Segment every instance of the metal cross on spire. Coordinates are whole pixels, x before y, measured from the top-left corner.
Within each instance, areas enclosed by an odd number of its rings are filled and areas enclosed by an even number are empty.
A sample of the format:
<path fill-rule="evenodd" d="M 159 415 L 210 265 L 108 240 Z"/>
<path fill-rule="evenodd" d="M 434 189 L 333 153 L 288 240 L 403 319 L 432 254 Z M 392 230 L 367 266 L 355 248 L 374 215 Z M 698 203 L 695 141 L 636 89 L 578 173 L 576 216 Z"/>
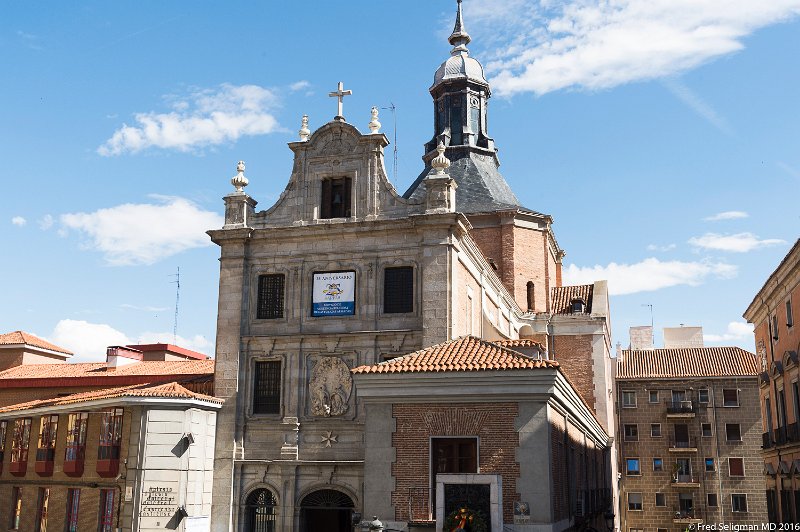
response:
<path fill-rule="evenodd" d="M 337 114 L 334 119 L 335 120 L 344 122 L 345 120 L 343 114 L 343 98 L 346 96 L 352 95 L 352 90 L 343 90 L 343 82 L 339 81 L 338 84 L 337 91 L 329 93 L 329 97 L 338 97 L 338 110 Z"/>

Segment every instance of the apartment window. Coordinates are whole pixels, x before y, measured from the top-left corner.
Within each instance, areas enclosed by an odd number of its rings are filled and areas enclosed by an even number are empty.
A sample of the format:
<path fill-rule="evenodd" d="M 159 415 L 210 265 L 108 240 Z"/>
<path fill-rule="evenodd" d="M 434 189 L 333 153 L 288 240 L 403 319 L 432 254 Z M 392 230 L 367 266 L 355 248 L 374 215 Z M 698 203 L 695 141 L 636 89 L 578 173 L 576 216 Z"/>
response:
<path fill-rule="evenodd" d="M 66 514 L 65 525 L 65 532 L 79 532 L 78 522 L 80 499 L 80 494 L 81 490 L 76 488 L 71 488 L 67 490 Z"/>
<path fill-rule="evenodd" d="M 658 395 L 658 391 L 654 390 L 651 390 L 647 393 L 649 393 L 649 402 L 652 403 L 658 403 L 659 400 Z"/>
<path fill-rule="evenodd" d="M 741 441 L 741 435 L 740 424 L 726 424 L 726 437 L 727 441 Z"/>
<path fill-rule="evenodd" d="M 442 473 L 478 473 L 478 441 L 476 437 L 466 438 L 431 438 L 431 466 L 430 479 L 432 491 L 435 494 L 436 475 Z M 433 503 L 435 508 L 435 495 Z"/>
<path fill-rule="evenodd" d="M 663 459 L 658 457 L 654 458 L 653 459 L 653 471 L 663 471 Z"/>
<path fill-rule="evenodd" d="M 655 424 L 651 424 L 651 437 L 660 437 L 662 436 L 661 429 L 661 424 L 657 423 L 653 423 Z"/>
<path fill-rule="evenodd" d="M 47 528 L 48 505 L 50 493 L 50 488 L 39 488 L 38 493 L 36 525 L 36 532 L 46 532 Z"/>
<path fill-rule="evenodd" d="M 630 458 L 626 460 L 626 474 L 628 475 L 637 476 L 641 474 L 640 467 L 640 460 L 637 458 Z"/>
<path fill-rule="evenodd" d="M 0 421 L 0 473 L 2 473 L 2 468 L 4 460 L 5 450 L 5 444 L 7 432 L 7 421 L 3 420 L 4 421 Z"/>
<path fill-rule="evenodd" d="M 633 511 L 642 511 L 642 493 L 633 493 L 629 492 L 627 495 L 628 506 L 628 510 Z"/>
<path fill-rule="evenodd" d="M 791 299 L 790 299 L 786 301 L 786 318 L 787 328 L 791 328 L 793 325 L 793 315 L 792 310 Z"/>
<path fill-rule="evenodd" d="M 103 489 L 100 493 L 100 503 L 98 515 L 98 532 L 113 532 L 113 522 L 114 508 L 115 490 L 111 489 Z"/>
<path fill-rule="evenodd" d="M 668 529 L 664 528 L 658 528 L 657 527 L 656 532 L 668 532 Z"/>
<path fill-rule="evenodd" d="M 633 408 L 637 406 L 636 399 L 636 393 L 633 391 L 622 391 L 622 399 L 623 407 L 629 408 Z"/>
<path fill-rule="evenodd" d="M 123 409 L 119 408 L 113 408 L 102 412 L 100 428 L 100 433 L 98 450 L 97 471 L 98 475 L 105 477 L 114 477 L 118 472 L 122 437 Z"/>
<path fill-rule="evenodd" d="M 715 493 L 708 493 L 707 496 L 707 506 L 712 507 L 717 507 L 718 505 L 718 501 L 717 494 Z"/>
<path fill-rule="evenodd" d="M 746 494 L 731 494 L 732 506 L 732 511 L 734 512 L 743 513 L 747 512 L 747 503 Z"/>
<path fill-rule="evenodd" d="M 655 496 L 655 506 L 658 507 L 662 507 L 666 506 L 666 495 L 663 493 L 656 493 Z"/>
<path fill-rule="evenodd" d="M 58 422 L 58 415 L 51 415 L 40 417 L 40 426 L 38 444 L 36 456 L 36 472 L 40 474 L 52 474 L 55 455 L 55 447 L 57 438 Z"/>
<path fill-rule="evenodd" d="M 384 313 L 388 314 L 393 313 L 406 313 L 413 312 L 413 267 L 393 267 L 391 268 L 386 268 L 384 274 L 384 292 L 383 297 L 384 309 Z"/>
<path fill-rule="evenodd" d="M 703 388 L 698 391 L 698 402 L 701 403 L 709 403 L 709 391 L 707 388 Z"/>
<path fill-rule="evenodd" d="M 12 507 L 11 507 L 9 528 L 14 530 L 19 529 L 21 514 L 23 492 L 21 487 L 13 487 L 12 492 Z"/>
<path fill-rule="evenodd" d="M 253 392 L 253 414 L 276 414 L 280 413 L 281 385 L 281 361 L 265 361 L 255 363 L 255 369 Z"/>
<path fill-rule="evenodd" d="M 635 424 L 624 424 L 624 437 L 625 441 L 638 441 L 638 426 Z"/>
<path fill-rule="evenodd" d="M 701 426 L 702 433 L 702 437 L 711 437 L 712 435 L 712 427 L 711 423 L 702 423 Z"/>
<path fill-rule="evenodd" d="M 266 275 L 259 275 L 258 280 L 257 319 L 275 319 L 284 317 L 284 303 L 285 275 L 281 274 L 268 274 Z"/>
<path fill-rule="evenodd" d="M 772 316 L 772 337 L 775 342 L 779 339 L 778 328 L 778 319 L 777 314 L 776 314 Z"/>
<path fill-rule="evenodd" d="M 744 476 L 744 465 L 743 458 L 739 457 L 738 458 L 730 457 L 728 458 L 729 468 L 729 476 Z"/>
<path fill-rule="evenodd" d="M 713 457 L 709 457 L 705 458 L 705 471 L 707 472 L 711 472 L 715 471 L 715 461 Z"/>
<path fill-rule="evenodd" d="M 88 419 L 88 413 L 85 412 L 69 413 L 67 424 L 65 458 L 63 466 L 64 474 L 79 476 L 83 473 L 83 465 L 85 457 L 86 434 Z"/>
<path fill-rule="evenodd" d="M 734 389 L 723 389 L 723 407 L 738 407 L 739 405 L 738 390 Z"/>
<path fill-rule="evenodd" d="M 351 217 L 351 196 L 352 182 L 350 177 L 340 177 L 338 178 L 330 178 L 322 180 L 322 185 L 320 219 L 326 219 Z"/>
<path fill-rule="evenodd" d="M 27 467 L 30 434 L 31 422 L 31 418 L 15 419 L 12 438 L 12 442 L 10 472 L 16 475 L 24 475 Z"/>

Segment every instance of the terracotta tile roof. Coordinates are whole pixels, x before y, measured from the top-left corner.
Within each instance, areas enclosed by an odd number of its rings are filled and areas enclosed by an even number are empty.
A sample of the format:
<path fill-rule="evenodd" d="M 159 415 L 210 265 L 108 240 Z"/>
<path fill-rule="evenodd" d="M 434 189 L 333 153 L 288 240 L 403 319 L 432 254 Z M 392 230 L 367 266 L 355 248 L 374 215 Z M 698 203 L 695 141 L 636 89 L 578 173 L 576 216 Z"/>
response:
<path fill-rule="evenodd" d="M 74 354 L 66 349 L 53 344 L 24 331 L 14 331 L 8 333 L 0 334 L 0 345 L 26 345 L 36 347 L 70 355 Z"/>
<path fill-rule="evenodd" d="M 509 340 L 502 340 L 491 342 L 501 347 L 510 348 L 529 348 L 533 347 L 539 349 L 544 352 L 545 351 L 544 347 L 541 343 L 528 339 L 513 339 Z"/>
<path fill-rule="evenodd" d="M 533 358 L 504 347 L 470 336 L 466 336 L 433 346 L 410 354 L 373 365 L 361 366 L 353 369 L 352 373 L 408 373 L 458 371 L 472 371 L 553 368 L 559 367 L 555 361 Z"/>
<path fill-rule="evenodd" d="M 21 403 L 0 408 L 0 414 L 38 408 L 43 408 L 67 405 L 105 399 L 143 397 L 181 399 L 196 399 L 221 404 L 222 400 L 211 396 L 192 392 L 177 382 L 171 382 L 162 384 L 144 384 L 84 392 L 48 399 L 42 399 Z"/>
<path fill-rule="evenodd" d="M 585 304 L 584 311 L 585 314 L 590 314 L 592 309 L 593 285 L 589 284 L 587 285 L 565 286 L 551 288 L 552 308 L 552 314 L 573 314 L 572 309 L 572 300 L 577 297 L 583 300 Z"/>
<path fill-rule="evenodd" d="M 707 347 L 703 348 L 656 349 L 650 350 L 622 350 L 622 359 L 617 361 L 617 379 L 627 380 L 696 377 L 723 377 L 756 376 L 760 370 L 756 355 L 738 347 Z"/>
<path fill-rule="evenodd" d="M 101 378 L 108 379 L 125 376 L 178 375 L 190 375 L 211 374 L 214 370 L 214 360 L 197 361 L 193 360 L 183 361 L 144 361 L 123 366 L 110 370 L 105 362 L 89 363 L 76 363 L 20 365 L 0 372 L 0 380 L 52 378 Z"/>

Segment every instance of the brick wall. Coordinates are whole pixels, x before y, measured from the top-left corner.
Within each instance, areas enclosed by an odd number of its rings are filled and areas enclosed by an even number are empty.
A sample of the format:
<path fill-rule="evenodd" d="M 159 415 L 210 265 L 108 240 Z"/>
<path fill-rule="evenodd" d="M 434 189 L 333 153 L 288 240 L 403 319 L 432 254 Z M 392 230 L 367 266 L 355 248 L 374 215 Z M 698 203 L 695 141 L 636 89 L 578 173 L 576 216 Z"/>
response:
<path fill-rule="evenodd" d="M 395 519 L 399 521 L 408 520 L 408 496 L 410 488 L 422 488 L 431 487 L 430 472 L 430 438 L 438 436 L 479 436 L 479 474 L 502 474 L 503 506 L 503 518 L 505 522 L 513 522 L 513 503 L 521 498 L 516 489 L 516 481 L 520 474 L 519 464 L 515 460 L 515 453 L 519 443 L 519 437 L 514 425 L 519 409 L 516 402 L 505 403 L 419 404 L 394 404 L 392 409 L 396 424 L 396 430 L 392 437 L 392 444 L 396 451 L 396 460 L 392 467 L 392 474 L 395 479 L 395 490 L 392 494 L 392 503 L 395 508 Z"/>
<path fill-rule="evenodd" d="M 559 362 L 563 371 L 589 406 L 596 412 L 595 396 L 594 373 L 592 359 L 592 343 L 593 339 L 592 335 L 582 335 L 562 336 L 558 335 L 553 340 L 553 351 L 555 360 Z"/>

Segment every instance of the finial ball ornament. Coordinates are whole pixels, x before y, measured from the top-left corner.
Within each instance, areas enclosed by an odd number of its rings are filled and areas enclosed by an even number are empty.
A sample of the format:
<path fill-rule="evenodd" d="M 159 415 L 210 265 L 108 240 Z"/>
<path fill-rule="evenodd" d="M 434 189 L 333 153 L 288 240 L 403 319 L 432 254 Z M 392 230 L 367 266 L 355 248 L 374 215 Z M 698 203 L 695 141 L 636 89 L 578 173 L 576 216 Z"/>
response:
<path fill-rule="evenodd" d="M 244 187 L 245 187 L 249 184 L 249 180 L 244 176 L 245 166 L 245 162 L 241 160 L 236 164 L 237 175 L 231 179 L 231 183 L 235 188 L 236 192 L 243 192 Z"/>
<path fill-rule="evenodd" d="M 441 139 L 436 149 L 438 154 L 431 162 L 431 166 L 435 169 L 437 175 L 443 175 L 448 168 L 451 164 L 450 160 L 444 155 L 445 151 L 445 147 Z"/>

